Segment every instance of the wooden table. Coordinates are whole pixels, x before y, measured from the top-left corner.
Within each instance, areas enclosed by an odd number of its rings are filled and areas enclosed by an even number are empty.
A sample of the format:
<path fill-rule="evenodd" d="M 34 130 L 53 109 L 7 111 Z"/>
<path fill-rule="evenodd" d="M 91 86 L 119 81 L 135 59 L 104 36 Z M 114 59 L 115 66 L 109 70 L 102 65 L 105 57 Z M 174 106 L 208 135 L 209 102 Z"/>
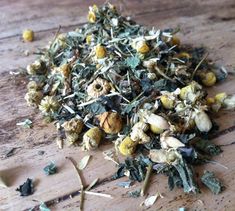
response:
<path fill-rule="evenodd" d="M 86 154 L 92 154 L 92 160 L 83 172 L 83 179 L 87 185 L 97 177 L 100 181 L 93 191 L 111 194 L 114 198 L 110 199 L 87 195 L 85 199 L 85 210 L 142 210 L 147 209 L 139 206 L 144 199 L 143 197 L 136 199 L 128 198 L 126 194 L 129 190 L 116 186 L 118 181 L 124 181 L 128 178 L 122 178 L 115 182 L 108 179 L 116 170 L 115 164 L 103 158 L 102 151 L 112 147 L 104 143 L 97 151 L 86 153 L 75 147 L 69 147 L 59 150 L 55 143 L 56 131 L 53 125 L 43 123 L 42 117 L 37 110 L 27 107 L 24 97 L 26 90 L 26 77 L 8 73 L 18 72 L 20 67 L 25 67 L 29 63 L 34 61 L 36 57 L 33 53 L 39 48 L 45 46 L 53 37 L 60 24 L 64 33 L 86 22 L 86 17 L 88 6 L 94 4 L 100 5 L 103 1 L 99 0 L 95 1 L 69 0 L 65 1 L 49 0 L 16 0 L 0 0 L 0 111 L 0 170 L 7 179 L 10 188 L 0 188 L 0 210 L 25 210 L 40 204 L 40 201 L 51 201 L 51 210 L 77 210 L 79 206 L 79 195 L 72 197 L 73 193 L 77 193 L 80 187 L 75 171 L 65 157 L 71 155 L 77 162 Z M 179 25 L 181 29 L 180 35 L 182 43 L 188 43 L 197 46 L 206 46 L 210 54 L 210 58 L 214 61 L 227 67 L 230 72 L 234 72 L 235 64 L 235 0 L 197 0 L 193 1 L 187 0 L 180 1 L 168 0 L 161 1 L 151 0 L 146 1 L 142 0 L 123 1 L 110 1 L 117 6 L 123 15 L 128 15 L 140 23 L 162 29 Z M 164 176 L 158 175 L 152 178 L 148 194 L 152 195 L 159 191 L 165 197 L 156 201 L 156 204 L 148 210 L 176 210 L 180 207 L 185 207 L 191 210 L 234 210 L 235 202 L 234 192 L 235 188 L 234 177 L 235 173 L 234 156 L 235 145 L 221 147 L 225 151 L 214 159 L 228 168 L 212 164 L 208 164 L 197 168 L 199 175 L 205 169 L 213 170 L 223 181 L 227 189 L 219 195 L 214 195 L 202 186 L 202 193 L 197 195 L 184 194 L 181 188 L 170 192 L 167 187 L 167 181 Z M 222 112 L 214 117 L 220 126 L 220 131 L 213 141 L 218 144 L 228 144 L 234 141 L 235 131 L 235 112 Z M 14 190 L 28 178 L 28 177 L 35 179 L 35 193 L 30 196 L 23 198 Z M 231 73 L 225 83 L 218 84 L 208 90 L 211 95 L 220 91 L 225 91 L 230 94 L 235 92 L 235 77 Z M 21 31 L 26 28 L 34 29 L 36 36 L 35 42 L 30 43 L 21 42 Z M 60 172 L 52 176 L 45 176 L 42 170 L 51 160 L 56 162 Z M 31 119 L 34 125 L 33 129 L 23 129 L 15 124 L 27 118 Z M 16 148 L 13 156 L 6 158 L 6 154 L 11 148 Z M 136 183 L 132 190 L 142 185 Z"/>

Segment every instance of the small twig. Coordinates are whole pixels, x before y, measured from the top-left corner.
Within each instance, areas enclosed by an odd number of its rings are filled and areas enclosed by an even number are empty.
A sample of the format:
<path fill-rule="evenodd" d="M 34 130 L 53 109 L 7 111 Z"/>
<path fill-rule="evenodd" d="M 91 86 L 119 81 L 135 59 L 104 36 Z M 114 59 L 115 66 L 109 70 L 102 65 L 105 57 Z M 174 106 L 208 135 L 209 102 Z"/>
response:
<path fill-rule="evenodd" d="M 192 74 L 191 79 L 192 81 L 194 77 L 196 73 L 196 72 L 201 65 L 204 60 L 208 57 L 209 53 L 207 53 L 201 60 L 195 68 Z"/>
<path fill-rule="evenodd" d="M 103 197 L 110 198 L 112 199 L 113 197 L 111 195 L 107 194 L 94 192 L 88 191 L 84 191 L 85 194 L 99 196 Z"/>
<path fill-rule="evenodd" d="M 175 80 L 174 80 L 169 77 L 156 66 L 155 67 L 154 69 L 162 76 L 166 79 L 172 81 L 170 82 L 175 82 Z"/>
<path fill-rule="evenodd" d="M 80 185 L 81 188 L 80 193 L 81 193 L 80 196 L 80 211 L 84 210 L 83 209 L 84 199 L 84 185 L 83 185 L 81 177 L 78 169 L 71 158 L 70 157 L 66 157 L 66 159 L 70 160 L 70 161 L 72 164 L 74 168 L 77 172 L 78 178 Z"/>
<path fill-rule="evenodd" d="M 150 177 L 152 170 L 152 163 L 150 163 L 147 168 L 147 172 L 145 178 L 144 183 L 141 189 L 140 195 L 143 196 L 144 196 L 146 190 L 149 182 Z"/>

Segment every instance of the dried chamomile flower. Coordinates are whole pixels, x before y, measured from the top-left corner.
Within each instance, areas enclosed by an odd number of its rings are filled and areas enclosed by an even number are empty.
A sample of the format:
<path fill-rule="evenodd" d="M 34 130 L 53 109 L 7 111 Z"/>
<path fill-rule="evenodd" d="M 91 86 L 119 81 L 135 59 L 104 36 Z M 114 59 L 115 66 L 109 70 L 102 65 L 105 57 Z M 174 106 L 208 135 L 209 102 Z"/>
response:
<path fill-rule="evenodd" d="M 30 90 L 26 93 L 25 98 L 26 101 L 29 106 L 37 107 L 40 103 L 42 98 L 43 98 L 43 93 L 41 91 L 37 91 L 32 89 L 33 90 Z"/>
<path fill-rule="evenodd" d="M 111 87 L 110 83 L 106 80 L 101 78 L 98 78 L 96 79 L 88 86 L 87 91 L 88 95 L 93 98 L 97 98 L 103 95 L 105 95 L 109 93 L 112 87 Z"/>
<path fill-rule="evenodd" d="M 155 67 L 157 64 L 157 60 L 155 59 L 150 59 L 148 60 L 144 60 L 143 62 L 143 66 L 147 68 L 150 72 L 155 71 Z"/>
<path fill-rule="evenodd" d="M 62 126 L 66 132 L 71 132 L 75 133 L 80 134 L 83 128 L 84 124 L 82 120 L 83 119 L 74 118 L 70 119 L 72 120 L 66 121 L 62 124 Z"/>
<path fill-rule="evenodd" d="M 216 102 L 217 103 L 221 103 L 222 104 L 227 97 L 228 95 L 224 92 L 216 94 L 214 98 Z"/>
<path fill-rule="evenodd" d="M 164 108 L 169 109 L 173 109 L 174 108 L 175 100 L 174 102 L 174 97 L 173 97 L 169 95 L 162 95 L 160 98 L 160 100 Z"/>
<path fill-rule="evenodd" d="M 45 96 L 41 101 L 40 105 L 39 106 L 39 110 L 41 110 L 43 114 L 53 113 L 57 111 L 58 110 L 60 105 L 58 101 L 55 97 L 51 96 Z"/>
<path fill-rule="evenodd" d="M 158 134 L 162 133 L 164 130 L 168 130 L 170 126 L 168 122 L 162 117 L 158 115 L 152 113 L 147 119 L 147 123 L 150 125 L 150 129 L 153 133 Z"/>
<path fill-rule="evenodd" d="M 37 60 L 31 64 L 27 65 L 26 70 L 27 68 L 27 73 L 31 75 L 44 74 L 45 74 L 47 70 L 46 71 L 46 66 L 44 61 L 40 60 Z"/>
<path fill-rule="evenodd" d="M 149 46 L 147 45 L 146 41 L 142 40 L 138 41 L 134 44 L 134 47 L 138 53 L 145 54 L 149 52 L 150 50 Z"/>
<path fill-rule="evenodd" d="M 164 132 L 160 137 L 161 148 L 162 147 L 163 149 L 174 148 L 183 147 L 186 145 L 184 144 L 179 140 L 176 138 L 172 136 L 171 135 L 170 137 L 168 132 Z"/>
<path fill-rule="evenodd" d="M 191 55 L 189 53 L 185 52 L 181 52 L 177 54 L 176 53 L 175 57 L 181 59 L 190 59 L 191 57 Z"/>
<path fill-rule="evenodd" d="M 26 29 L 25 31 L 24 29 L 22 36 L 24 41 L 31 42 L 34 40 L 34 32 L 30 29 Z"/>
<path fill-rule="evenodd" d="M 140 144 L 147 143 L 150 141 L 150 137 L 145 133 L 149 129 L 149 125 L 143 122 L 137 122 L 132 128 L 132 130 L 130 134 L 130 138 L 134 141 L 140 143 Z"/>
<path fill-rule="evenodd" d="M 232 96 L 228 96 L 224 99 L 223 103 L 223 107 L 225 107 L 227 109 L 234 109 L 235 107 L 235 95 L 230 95 Z"/>
<path fill-rule="evenodd" d="M 210 72 L 205 73 L 201 73 L 200 76 L 202 84 L 208 87 L 213 86 L 216 82 L 216 77 L 214 73 L 210 71 Z"/>
<path fill-rule="evenodd" d="M 70 74 L 70 68 L 69 64 L 64 64 L 60 66 L 55 69 L 62 74 L 65 78 L 68 78 Z"/>
<path fill-rule="evenodd" d="M 199 111 L 195 111 L 194 115 L 194 119 L 197 127 L 199 130 L 199 131 L 204 132 L 209 132 L 212 127 L 212 123 L 209 117 L 206 112 L 202 110 L 197 110 Z"/>
<path fill-rule="evenodd" d="M 83 139 L 82 146 L 83 150 L 87 151 L 96 149 L 97 147 L 98 149 L 98 146 L 101 140 L 103 135 L 101 130 L 97 127 L 95 127 L 90 129 L 84 134 Z"/>
<path fill-rule="evenodd" d="M 29 91 L 33 90 L 36 91 L 42 88 L 41 87 L 36 81 L 30 81 L 27 85 L 27 90 Z"/>
<path fill-rule="evenodd" d="M 89 22 L 91 23 L 95 23 L 96 21 L 96 14 L 98 11 L 98 7 L 95 5 L 92 6 L 94 7 L 89 7 L 88 17 L 87 17 Z"/>
<path fill-rule="evenodd" d="M 120 115 L 116 112 L 105 112 L 101 114 L 97 116 L 97 117 L 100 122 L 100 127 L 108 134 L 115 134 L 121 131 L 123 125 L 122 123 L 122 119 Z"/>
<path fill-rule="evenodd" d="M 95 54 L 97 59 L 102 59 L 106 57 L 107 51 L 106 53 L 106 48 L 103 46 L 99 44 L 96 46 L 95 47 Z"/>
<path fill-rule="evenodd" d="M 151 149 L 149 153 L 149 157 L 153 162 L 158 163 L 165 163 L 170 164 L 177 163 L 183 157 L 174 149 L 167 150 L 161 149 Z"/>
<path fill-rule="evenodd" d="M 66 139 L 66 143 L 67 141 L 68 145 L 72 145 L 73 144 L 77 141 L 78 141 L 79 137 L 79 134 L 75 132 L 65 132 Z"/>
<path fill-rule="evenodd" d="M 126 155 L 124 156 L 129 156 L 133 154 L 134 153 L 136 148 L 137 142 L 132 140 L 128 135 L 127 137 L 123 139 L 118 148 L 121 154 Z"/>
<path fill-rule="evenodd" d="M 93 36 L 94 35 L 90 34 L 86 36 L 86 42 L 89 46 L 90 45 L 93 38 Z"/>
<path fill-rule="evenodd" d="M 193 103 L 198 99 L 201 93 L 200 90 L 201 90 L 201 86 L 196 82 L 194 81 L 192 82 L 188 85 L 182 88 L 180 92 L 180 95 L 179 95 L 182 100 L 186 100 Z"/>

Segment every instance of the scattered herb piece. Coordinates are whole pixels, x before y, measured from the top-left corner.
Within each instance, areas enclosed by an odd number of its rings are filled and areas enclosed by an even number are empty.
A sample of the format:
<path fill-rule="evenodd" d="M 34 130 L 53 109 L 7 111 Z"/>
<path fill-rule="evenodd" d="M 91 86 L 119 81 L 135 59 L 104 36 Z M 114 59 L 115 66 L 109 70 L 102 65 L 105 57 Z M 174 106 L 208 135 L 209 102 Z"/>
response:
<path fill-rule="evenodd" d="M 201 178 L 202 183 L 208 187 L 214 194 L 219 194 L 224 188 L 224 186 L 223 185 L 219 179 L 215 177 L 214 173 L 209 171 L 204 171 L 204 173 Z"/>
<path fill-rule="evenodd" d="M 44 202 L 42 202 L 39 207 L 40 211 L 50 211 L 52 210 L 48 208 Z"/>
<path fill-rule="evenodd" d="M 25 120 L 16 124 L 17 126 L 21 126 L 25 128 L 32 128 L 33 124 L 32 126 L 33 122 L 31 120 L 27 119 L 25 119 Z"/>
<path fill-rule="evenodd" d="M 45 174 L 48 175 L 52 175 L 56 173 L 57 172 L 57 168 L 54 162 L 52 162 L 43 169 Z"/>
<path fill-rule="evenodd" d="M 7 185 L 4 178 L 3 179 L 3 175 L 2 177 L 0 173 L 0 187 L 2 187 L 6 188 L 7 186 Z"/>
<path fill-rule="evenodd" d="M 80 161 L 78 167 L 79 170 L 81 170 L 85 169 L 91 157 L 91 155 L 87 155 L 83 157 Z"/>
<path fill-rule="evenodd" d="M 32 194 L 33 194 L 34 191 L 33 180 L 28 178 L 23 184 L 19 186 L 20 187 L 15 190 L 20 192 L 20 196 L 28 196 Z"/>

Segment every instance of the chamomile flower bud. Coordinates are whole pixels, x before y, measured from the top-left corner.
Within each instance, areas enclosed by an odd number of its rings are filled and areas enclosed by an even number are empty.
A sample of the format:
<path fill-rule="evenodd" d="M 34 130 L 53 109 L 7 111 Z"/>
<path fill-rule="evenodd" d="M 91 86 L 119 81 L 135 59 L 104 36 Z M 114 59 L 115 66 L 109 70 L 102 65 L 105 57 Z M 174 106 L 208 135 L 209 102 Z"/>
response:
<path fill-rule="evenodd" d="M 88 14 L 87 18 L 90 23 L 95 23 L 96 21 L 96 15 L 94 11 L 90 10 L 88 13 Z"/>
<path fill-rule="evenodd" d="M 33 90 L 37 91 L 37 90 L 41 88 L 37 82 L 35 81 L 30 81 L 27 85 L 27 87 L 28 91 Z"/>
<path fill-rule="evenodd" d="M 173 109 L 174 107 L 174 101 L 170 96 L 166 95 L 162 95 L 160 98 L 160 100 L 162 104 L 165 109 Z"/>
<path fill-rule="evenodd" d="M 24 29 L 22 36 L 24 41 L 31 42 L 34 40 L 34 32 L 30 29 L 26 29 L 25 31 Z"/>
<path fill-rule="evenodd" d="M 127 137 L 123 139 L 118 148 L 121 154 L 126 155 L 124 156 L 129 156 L 133 154 L 134 153 L 136 148 L 137 142 L 133 141 L 128 135 Z"/>
<path fill-rule="evenodd" d="M 116 112 L 105 112 L 101 114 L 97 116 L 97 117 L 100 122 L 100 127 L 108 134 L 115 134 L 121 131 L 123 125 L 122 123 L 122 119 L 120 115 Z"/>
<path fill-rule="evenodd" d="M 199 131 L 204 132 L 209 132 L 212 127 L 212 123 L 209 117 L 206 113 L 205 111 L 197 111 L 195 114 L 195 118 L 194 118 L 196 125 L 199 130 Z"/>
<path fill-rule="evenodd" d="M 96 149 L 100 143 L 100 142 L 102 138 L 102 131 L 97 127 L 95 127 L 90 129 L 84 134 L 83 139 L 83 141 L 82 146 L 83 150 L 87 151 Z"/>
<path fill-rule="evenodd" d="M 216 94 L 214 98 L 216 103 L 221 103 L 222 104 L 227 97 L 228 95 L 224 92 Z"/>
<path fill-rule="evenodd" d="M 56 112 L 59 108 L 60 105 L 58 101 L 55 97 L 51 96 L 45 96 L 41 101 L 40 105 L 39 106 L 39 110 L 41 110 L 43 114 L 47 114 Z"/>
<path fill-rule="evenodd" d="M 66 121 L 62 124 L 62 128 L 63 127 L 65 131 L 70 132 L 71 132 L 75 133 L 80 134 L 83 128 L 84 124 L 82 120 L 80 119 L 74 118 L 70 119 L 72 120 Z"/>
<path fill-rule="evenodd" d="M 206 72 L 208 73 L 204 73 L 200 74 L 201 80 L 203 85 L 207 86 L 208 87 L 213 86 L 216 82 L 216 77 L 214 73 L 212 72 Z"/>
<path fill-rule="evenodd" d="M 44 61 L 40 60 L 36 60 L 36 61 L 31 64 L 30 64 L 26 67 L 27 71 L 28 74 L 31 75 L 35 75 L 40 74 L 38 75 L 45 74 L 46 72 L 46 66 Z"/>
<path fill-rule="evenodd" d="M 150 125 L 150 129 L 153 133 L 158 134 L 162 133 L 165 130 L 169 129 L 170 126 L 168 122 L 162 117 L 158 115 L 152 113 L 147 119 L 147 123 Z"/>
<path fill-rule="evenodd" d="M 147 143 L 150 141 L 150 137 L 145 133 L 149 129 L 149 125 L 143 122 L 137 122 L 132 128 L 132 130 L 130 134 L 130 138 L 134 141 L 140 143 L 140 144 Z"/>
<path fill-rule="evenodd" d="M 175 45 L 179 46 L 180 44 L 180 39 L 176 36 L 172 36 L 170 43 L 173 47 Z"/>
<path fill-rule="evenodd" d="M 37 107 L 40 103 L 42 98 L 43 98 L 43 93 L 41 91 L 37 91 L 32 89 L 33 90 L 30 90 L 26 93 L 25 98 L 26 101 L 29 106 Z"/>
<path fill-rule="evenodd" d="M 137 41 L 136 45 L 135 43 L 135 48 L 138 53 L 145 54 L 149 52 L 150 50 L 149 46 L 147 45 L 146 41 L 142 40 L 141 41 Z"/>
<path fill-rule="evenodd" d="M 65 133 L 66 139 L 66 143 L 67 141 L 68 145 L 72 145 L 73 144 L 77 141 L 78 141 L 79 136 L 80 135 L 75 132 L 67 132 Z"/>
<path fill-rule="evenodd" d="M 105 47 L 99 44 L 99 46 L 98 44 L 95 48 L 95 54 L 97 59 L 101 59 L 105 58 L 107 53 Z"/>
<path fill-rule="evenodd" d="M 201 87 L 197 82 L 193 81 L 192 83 L 187 86 L 183 87 L 180 91 L 180 94 L 179 95 L 182 100 L 186 100 L 194 103 L 198 98 L 200 94 L 200 91 Z"/>
<path fill-rule="evenodd" d="M 176 138 L 171 136 L 167 136 L 166 134 L 166 137 L 163 133 L 163 135 L 161 135 L 160 140 L 161 146 L 163 149 L 174 148 L 183 147 L 186 145 L 184 144 Z"/>

